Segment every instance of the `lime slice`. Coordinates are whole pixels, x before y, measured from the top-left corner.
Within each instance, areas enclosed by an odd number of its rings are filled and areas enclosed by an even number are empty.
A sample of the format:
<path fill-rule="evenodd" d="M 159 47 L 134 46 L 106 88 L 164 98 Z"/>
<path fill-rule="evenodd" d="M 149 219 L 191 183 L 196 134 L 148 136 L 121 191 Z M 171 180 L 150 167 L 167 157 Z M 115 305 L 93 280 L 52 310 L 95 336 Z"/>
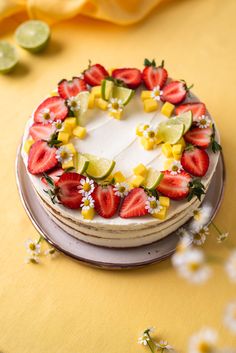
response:
<path fill-rule="evenodd" d="M 160 124 L 158 134 L 163 142 L 167 142 L 171 144 L 173 144 L 177 143 L 182 136 L 183 136 L 185 127 L 184 124 L 169 124 L 171 125 L 165 124 Z"/>
<path fill-rule="evenodd" d="M 109 100 L 112 95 L 112 91 L 114 86 L 114 82 L 113 82 L 109 80 L 103 80 L 101 86 L 101 94 L 103 99 L 105 100 Z"/>
<path fill-rule="evenodd" d="M 87 169 L 86 171 L 87 175 L 93 178 L 98 179 L 104 179 L 110 175 L 115 165 L 115 161 L 103 158 L 100 158 L 96 156 L 88 154 L 84 154 L 85 157 L 89 160 L 89 164 Z"/>
<path fill-rule="evenodd" d="M 78 154 L 76 156 L 76 169 L 77 173 L 81 174 L 85 173 L 85 172 L 87 169 L 89 165 L 89 161 L 84 155 Z"/>
<path fill-rule="evenodd" d="M 16 29 L 15 36 L 16 41 L 19 46 L 32 52 L 38 52 L 45 48 L 49 40 L 50 36 L 50 29 L 48 25 L 44 22 L 37 20 L 30 20 L 23 23 Z"/>
<path fill-rule="evenodd" d="M 167 123 L 168 125 L 175 124 L 184 124 L 184 134 L 189 130 L 192 124 L 193 121 L 192 114 L 191 110 L 180 115 L 169 119 Z"/>
<path fill-rule="evenodd" d="M 18 56 L 15 48 L 9 43 L 5 41 L 0 41 L 0 73 L 5 73 L 9 72 L 14 68 L 18 61 Z"/>
<path fill-rule="evenodd" d="M 146 188 L 150 190 L 154 189 L 158 186 L 164 175 L 164 174 L 152 168 L 149 168 L 148 171 L 148 173 L 145 181 L 143 185 Z"/>
<path fill-rule="evenodd" d="M 112 93 L 112 97 L 116 98 L 121 100 L 123 105 L 127 105 L 135 93 L 135 91 L 134 90 L 123 87 L 118 86 L 114 86 L 113 89 Z"/>
<path fill-rule="evenodd" d="M 73 112 L 76 117 L 78 118 L 85 113 L 88 109 L 89 92 L 87 91 L 81 91 L 76 97 L 77 100 L 78 98 L 80 108 L 78 109 L 80 110 L 76 110 Z M 78 120 L 77 123 L 79 123 Z"/>

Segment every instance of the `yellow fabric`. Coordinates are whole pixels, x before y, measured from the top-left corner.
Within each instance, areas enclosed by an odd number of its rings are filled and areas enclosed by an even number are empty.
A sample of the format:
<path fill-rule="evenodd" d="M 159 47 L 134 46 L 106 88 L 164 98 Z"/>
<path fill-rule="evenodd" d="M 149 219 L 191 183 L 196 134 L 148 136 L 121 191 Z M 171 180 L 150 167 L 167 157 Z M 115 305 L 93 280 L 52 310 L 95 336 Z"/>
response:
<path fill-rule="evenodd" d="M 189 335 L 203 326 L 211 326 L 219 330 L 221 346 L 236 346 L 236 338 L 223 327 L 222 320 L 225 304 L 236 297 L 236 286 L 229 282 L 221 265 L 213 262 L 213 276 L 204 286 L 193 286 L 178 278 L 169 261 L 136 271 L 116 272 L 98 270 L 84 266 L 62 255 L 56 260 L 42 259 L 42 265 L 24 265 L 25 254 L 24 241 L 28 238 L 37 238 L 37 233 L 27 217 L 20 202 L 15 183 L 14 164 L 16 153 L 25 124 L 33 108 L 54 86 L 62 78 L 78 74 L 87 64 L 89 58 L 94 62 L 102 62 L 107 68 L 128 65 L 141 67 L 144 57 L 151 58 L 155 57 L 159 63 L 164 57 L 169 73 L 176 78 L 185 78 L 189 84 L 194 83 L 196 92 L 203 100 L 215 118 L 220 131 L 226 163 L 227 177 L 226 190 L 223 204 L 216 218 L 216 223 L 230 232 L 234 243 L 236 226 L 235 207 L 236 198 L 235 177 L 236 173 L 235 154 L 236 147 L 235 128 L 235 94 L 236 78 L 235 74 L 236 34 L 235 22 L 236 2 L 216 0 L 176 1 L 163 2 L 143 21 L 132 26 L 122 27 L 109 23 L 81 17 L 55 25 L 52 29 L 52 42 L 46 51 L 38 56 L 19 49 L 21 61 L 13 74 L 0 77 L 0 149 L 1 153 L 0 198 L 0 329 L 0 352 L 7 353 L 144 353 L 148 350 L 137 345 L 136 339 L 142 329 L 150 325 L 156 326 L 158 337 L 168 339 L 178 352 L 185 353 Z M 4 21 L 0 26 L 1 37 L 13 41 L 13 31 L 24 17 L 18 15 Z M 210 236 L 206 246 L 207 253 L 225 257 L 229 250 L 216 243 L 214 236 Z"/>

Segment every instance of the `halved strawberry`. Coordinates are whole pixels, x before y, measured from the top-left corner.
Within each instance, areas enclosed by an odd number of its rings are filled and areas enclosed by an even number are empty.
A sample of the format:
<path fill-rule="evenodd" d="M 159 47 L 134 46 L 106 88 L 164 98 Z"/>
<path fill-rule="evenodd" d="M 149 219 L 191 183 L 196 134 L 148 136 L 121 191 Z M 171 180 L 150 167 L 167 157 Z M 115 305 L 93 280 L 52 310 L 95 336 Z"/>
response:
<path fill-rule="evenodd" d="M 52 97 L 46 98 L 38 107 L 34 113 L 34 121 L 37 123 L 46 123 L 47 119 L 52 121 L 63 120 L 65 119 L 68 113 L 68 109 L 65 103 L 64 99 L 58 96 L 54 96 Z M 46 115 L 46 119 L 45 118 L 44 118 Z"/>
<path fill-rule="evenodd" d="M 49 146 L 46 141 L 39 140 L 34 143 L 31 147 L 29 152 L 28 163 L 28 171 L 32 174 L 39 174 L 47 171 L 53 168 L 57 165 L 58 162 L 56 158 L 56 148 L 54 147 L 49 147 Z"/>
<path fill-rule="evenodd" d="M 161 97 L 162 101 L 166 101 L 171 103 L 173 104 L 177 104 L 181 102 L 186 98 L 187 92 L 188 90 L 185 82 L 181 81 L 173 81 L 169 83 L 163 88 L 163 92 Z"/>
<path fill-rule="evenodd" d="M 48 175 L 53 181 L 56 186 L 57 186 L 58 181 L 60 177 L 64 172 L 64 171 L 61 167 L 55 169 L 49 173 L 48 174 Z M 45 177 L 42 177 L 41 179 L 42 183 L 43 183 L 47 186 L 50 186 L 47 181 Z"/>
<path fill-rule="evenodd" d="M 135 89 L 141 84 L 142 80 L 142 75 L 140 70 L 135 68 L 120 68 L 112 71 L 112 77 L 113 77 L 119 80 L 123 81 L 128 88 Z"/>
<path fill-rule="evenodd" d="M 195 127 L 188 131 L 184 136 L 185 141 L 193 145 L 204 149 L 208 148 L 211 143 L 211 137 L 213 132 L 211 128 L 203 128 Z"/>
<path fill-rule="evenodd" d="M 89 67 L 84 72 L 84 79 L 86 83 L 92 86 L 95 86 L 100 85 L 102 80 L 109 76 L 109 74 L 105 68 L 102 65 L 98 64 L 90 65 L 89 63 Z"/>
<path fill-rule="evenodd" d="M 114 187 L 111 185 L 104 186 L 100 185 L 98 187 L 97 185 L 92 195 L 93 198 L 95 202 L 95 209 L 98 214 L 102 217 L 107 218 L 111 218 L 116 212 L 118 208 L 120 201 L 120 197 L 115 194 Z"/>
<path fill-rule="evenodd" d="M 145 68 L 143 69 L 142 76 L 143 80 L 147 89 L 151 90 L 158 85 L 161 89 L 164 85 L 168 77 L 168 73 L 166 69 L 164 67 L 164 61 L 162 61 L 161 65 L 157 67 L 156 64 L 155 60 L 150 61 L 146 58 L 144 62 Z"/>
<path fill-rule="evenodd" d="M 73 77 L 72 80 L 68 80 L 64 79 L 59 82 L 58 87 L 58 92 L 60 96 L 64 99 L 67 99 L 73 96 L 76 96 L 79 92 L 88 90 L 87 89 L 87 86 L 85 81 L 82 79 L 77 77 Z"/>
<path fill-rule="evenodd" d="M 30 128 L 29 133 L 31 137 L 32 137 L 34 141 L 43 140 L 50 140 L 51 135 L 56 131 L 56 127 L 51 124 L 46 124 L 34 123 Z"/>
<path fill-rule="evenodd" d="M 57 196 L 61 203 L 65 206 L 72 209 L 77 209 L 80 207 L 82 200 L 83 197 L 78 188 L 80 184 L 81 179 L 85 178 L 84 177 L 77 173 L 71 172 L 66 173 L 62 174 L 57 183 L 57 185 L 59 189 Z"/>
<path fill-rule="evenodd" d="M 182 167 L 190 174 L 195 176 L 200 177 L 204 176 L 207 172 L 209 165 L 209 157 L 206 151 L 198 148 L 191 145 L 189 145 L 185 150 L 182 155 L 181 160 Z"/>
<path fill-rule="evenodd" d="M 163 171 L 164 176 L 161 181 L 157 188 L 157 191 L 173 200 L 181 200 L 187 197 L 189 194 L 190 189 L 189 184 L 191 180 L 191 178 L 190 174 L 189 174 L 184 171 L 182 171 L 176 175 L 172 175 L 170 171 Z"/>
<path fill-rule="evenodd" d="M 193 120 L 201 116 L 206 114 L 206 107 L 204 103 L 200 102 L 190 102 L 192 103 L 187 103 L 180 105 L 179 106 L 175 108 L 175 114 L 178 115 L 179 115 L 187 111 L 192 111 L 193 116 Z"/>
<path fill-rule="evenodd" d="M 146 215 L 149 211 L 145 208 L 147 199 L 148 197 L 144 189 L 140 188 L 133 188 L 124 199 L 119 214 L 121 218 L 127 218 L 138 217 Z"/>

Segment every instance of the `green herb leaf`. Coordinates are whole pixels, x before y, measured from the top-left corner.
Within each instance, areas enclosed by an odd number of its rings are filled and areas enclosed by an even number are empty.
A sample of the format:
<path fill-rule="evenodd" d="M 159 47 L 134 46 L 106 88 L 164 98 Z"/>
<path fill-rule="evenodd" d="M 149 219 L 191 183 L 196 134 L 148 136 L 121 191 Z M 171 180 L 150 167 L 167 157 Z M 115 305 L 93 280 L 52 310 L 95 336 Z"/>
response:
<path fill-rule="evenodd" d="M 216 141 L 215 136 L 216 132 L 215 128 L 215 124 L 212 125 L 213 132 L 211 138 L 211 146 L 213 153 L 215 153 L 222 150 L 222 146 Z"/>
<path fill-rule="evenodd" d="M 205 186 L 202 184 L 200 179 L 193 179 L 189 184 L 190 191 L 188 197 L 188 201 L 190 201 L 195 195 L 200 201 L 202 196 L 203 195 L 205 194 Z"/>
<path fill-rule="evenodd" d="M 44 173 L 43 174 L 43 175 L 49 186 L 53 187 L 54 189 L 55 185 L 55 184 L 53 180 L 48 174 Z"/>
<path fill-rule="evenodd" d="M 145 58 L 144 62 L 144 66 L 148 67 L 151 66 L 156 67 L 156 63 L 154 59 L 151 61 L 146 58 Z"/>

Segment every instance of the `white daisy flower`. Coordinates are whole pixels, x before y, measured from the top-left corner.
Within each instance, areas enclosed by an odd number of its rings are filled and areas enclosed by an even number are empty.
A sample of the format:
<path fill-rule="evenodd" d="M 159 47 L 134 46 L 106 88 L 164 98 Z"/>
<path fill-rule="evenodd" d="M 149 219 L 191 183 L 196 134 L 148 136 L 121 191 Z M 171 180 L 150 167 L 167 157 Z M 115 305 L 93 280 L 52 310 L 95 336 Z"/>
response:
<path fill-rule="evenodd" d="M 181 172 L 182 168 L 183 169 L 180 161 L 176 160 L 174 160 L 171 164 L 169 168 L 169 170 L 171 175 L 176 175 Z"/>
<path fill-rule="evenodd" d="M 210 126 L 211 122 L 211 121 L 207 116 L 203 115 L 201 116 L 200 116 L 194 119 L 194 122 L 195 120 L 197 126 L 202 129 L 204 128 L 208 128 Z"/>
<path fill-rule="evenodd" d="M 38 256 L 34 254 L 31 255 L 25 259 L 25 263 L 28 264 L 32 263 L 33 264 L 39 264 L 40 262 L 40 260 Z"/>
<path fill-rule="evenodd" d="M 150 214 L 158 213 L 162 208 L 162 206 L 160 204 L 159 200 L 157 200 L 157 198 L 153 196 L 149 197 L 148 197 L 145 205 L 145 209 L 147 209 Z"/>
<path fill-rule="evenodd" d="M 109 101 L 108 106 L 108 110 L 111 112 L 119 112 L 123 111 L 124 107 L 124 106 L 121 99 L 115 98 L 111 98 Z"/>
<path fill-rule="evenodd" d="M 150 342 L 150 338 L 149 338 L 147 333 L 143 333 L 142 336 L 141 335 L 138 339 L 138 344 L 146 346 L 148 343 L 149 340 Z"/>
<path fill-rule="evenodd" d="M 52 125 L 55 126 L 56 130 L 57 131 L 61 131 L 63 129 L 63 125 L 61 120 L 57 120 L 53 122 Z"/>
<path fill-rule="evenodd" d="M 85 178 L 87 179 L 81 179 L 80 181 L 80 185 L 78 186 L 79 192 L 80 193 L 85 196 L 88 195 L 89 195 L 93 192 L 95 188 L 94 181 L 91 179 L 87 177 Z"/>
<path fill-rule="evenodd" d="M 167 343 L 169 342 L 165 340 L 161 340 L 160 342 L 156 343 L 157 348 L 161 350 L 161 352 L 165 352 L 168 351 L 173 350 L 173 347 Z"/>
<path fill-rule="evenodd" d="M 236 282 L 236 250 L 233 250 L 230 255 L 225 265 L 225 269 L 228 275 L 232 282 Z"/>
<path fill-rule="evenodd" d="M 209 235 L 209 228 L 205 226 L 203 227 L 202 227 L 197 231 L 199 232 L 195 232 L 191 233 L 193 234 L 193 242 L 194 244 L 199 246 L 204 244 L 208 235 Z"/>
<path fill-rule="evenodd" d="M 125 182 L 120 182 L 122 183 L 116 183 L 114 187 L 115 196 L 116 195 L 120 197 L 123 197 L 127 195 L 130 189 L 130 185 L 129 184 Z"/>
<path fill-rule="evenodd" d="M 60 146 L 58 150 L 57 148 L 56 154 L 56 158 L 59 162 L 63 163 L 67 163 L 71 161 L 73 157 L 73 154 L 69 148 L 65 146 L 61 146 L 61 148 Z"/>
<path fill-rule="evenodd" d="M 204 226 L 209 222 L 212 211 L 212 207 L 208 204 L 207 204 L 197 209 L 192 212 L 191 213 L 193 217 L 193 219 L 189 225 L 190 229 L 194 232 L 197 232 Z"/>
<path fill-rule="evenodd" d="M 153 140 L 155 139 L 156 135 L 156 129 L 152 128 L 154 127 L 149 126 L 148 128 L 143 131 L 143 136 L 148 139 Z"/>
<path fill-rule="evenodd" d="M 49 256 L 52 258 L 53 258 L 57 257 L 59 253 L 58 252 L 55 248 L 51 247 L 49 248 L 44 251 L 44 255 Z"/>
<path fill-rule="evenodd" d="M 161 96 L 163 93 L 162 89 L 161 91 L 160 88 L 161 87 L 157 86 L 155 87 L 154 87 L 151 93 L 151 96 L 154 100 L 159 101 L 160 101 L 161 97 Z"/>
<path fill-rule="evenodd" d="M 176 248 L 176 251 L 181 252 L 183 252 L 189 248 L 189 247 L 192 243 L 193 238 L 191 233 L 186 230 L 186 229 L 182 227 L 178 229 L 176 233 L 179 237 L 180 238 Z"/>
<path fill-rule="evenodd" d="M 216 348 L 216 344 L 218 336 L 216 331 L 210 328 L 203 328 L 198 332 L 191 336 L 190 341 L 189 339 L 188 353 L 214 353 Z"/>
<path fill-rule="evenodd" d="M 155 331 L 155 327 L 149 327 L 143 331 L 145 332 L 143 333 L 151 334 L 149 333 L 154 333 Z"/>
<path fill-rule="evenodd" d="M 70 108 L 73 112 L 77 112 L 79 111 L 81 106 L 80 101 L 78 96 L 73 96 L 69 98 L 68 97 L 67 103 Z"/>
<path fill-rule="evenodd" d="M 227 328 L 231 331 L 236 334 L 236 301 L 235 301 L 228 304 L 225 310 L 224 319 L 224 323 Z"/>
<path fill-rule="evenodd" d="M 38 115 L 39 121 L 43 123 L 43 124 L 52 123 L 55 117 L 55 114 L 52 112 L 51 112 L 49 108 L 46 108 L 42 109 Z"/>
<path fill-rule="evenodd" d="M 142 134 L 143 134 L 144 131 L 150 127 L 150 125 L 146 124 L 139 124 L 137 128 L 137 131 Z"/>
<path fill-rule="evenodd" d="M 228 238 L 229 234 L 228 232 L 224 233 L 220 233 L 217 237 L 217 241 L 218 243 L 222 243 L 224 241 Z"/>
<path fill-rule="evenodd" d="M 86 195 L 86 196 L 82 198 L 82 202 L 80 206 L 82 209 L 83 210 L 89 210 L 90 208 L 94 208 L 94 199 L 90 196 L 92 195 Z"/>
<path fill-rule="evenodd" d="M 29 239 L 25 242 L 26 251 L 31 255 L 39 255 L 41 251 L 41 244 L 37 241 L 39 240 L 35 240 Z"/>

